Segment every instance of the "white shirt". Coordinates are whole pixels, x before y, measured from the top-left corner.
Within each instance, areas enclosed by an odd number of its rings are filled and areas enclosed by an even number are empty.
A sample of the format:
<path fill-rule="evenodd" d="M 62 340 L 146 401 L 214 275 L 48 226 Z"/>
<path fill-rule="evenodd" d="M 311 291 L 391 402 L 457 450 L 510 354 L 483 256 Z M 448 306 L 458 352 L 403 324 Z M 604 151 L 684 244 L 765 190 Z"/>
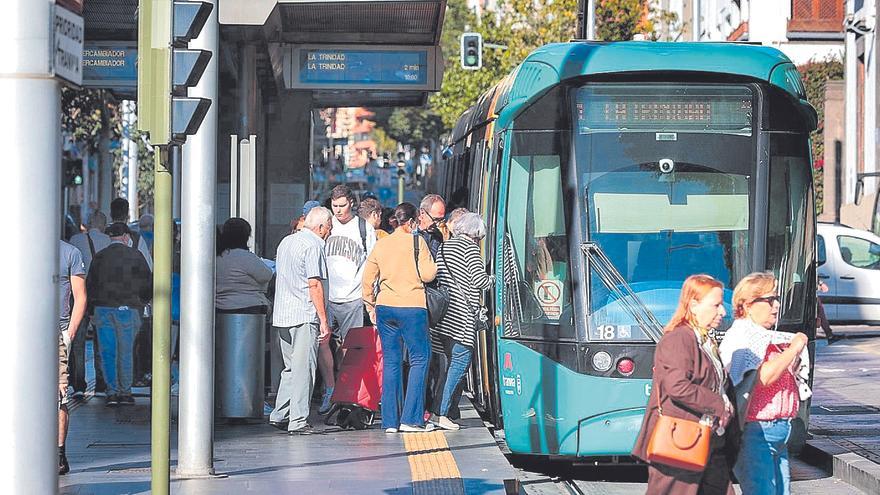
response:
<path fill-rule="evenodd" d="M 334 216 L 332 220 L 332 229 L 331 236 L 327 239 L 325 247 L 326 262 L 329 275 L 329 300 L 334 303 L 344 303 L 362 299 L 362 290 L 361 285 L 366 258 L 372 250 L 376 242 L 376 235 L 375 230 L 370 224 L 365 222 L 366 230 L 366 253 L 364 249 L 359 226 L 359 217 L 355 216 L 344 225 Z"/>
<path fill-rule="evenodd" d="M 309 291 L 309 280 L 313 278 L 322 281 L 326 293 L 327 268 L 324 258 L 324 241 L 310 229 L 303 229 L 295 234 L 289 235 L 281 242 L 277 250 L 276 268 L 277 272 L 275 297 L 273 309 L 273 325 L 279 327 L 290 327 L 318 321 L 317 313 Z"/>
<path fill-rule="evenodd" d="M 96 253 L 109 246 L 111 242 L 110 237 L 105 234 L 101 231 L 97 229 L 92 229 L 85 233 L 78 233 L 71 237 L 70 244 L 78 248 L 82 254 L 82 258 L 85 266 L 86 273 L 88 273 L 93 257 L 87 236 L 91 239 Z"/>

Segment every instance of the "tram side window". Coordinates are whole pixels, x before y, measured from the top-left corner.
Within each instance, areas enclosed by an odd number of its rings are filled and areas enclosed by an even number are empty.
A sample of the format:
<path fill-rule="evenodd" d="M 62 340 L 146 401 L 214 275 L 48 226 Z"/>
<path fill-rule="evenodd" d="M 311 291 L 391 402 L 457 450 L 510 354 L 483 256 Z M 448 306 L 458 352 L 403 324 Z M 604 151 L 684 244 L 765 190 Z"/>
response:
<path fill-rule="evenodd" d="M 532 132 L 515 136 L 511 157 L 507 204 L 507 231 L 504 253 L 505 306 L 506 336 L 560 340 L 575 339 L 572 314 L 568 240 L 567 234 L 561 168 L 562 158 L 558 152 L 561 140 L 558 133 L 545 132 L 537 133 Z"/>
<path fill-rule="evenodd" d="M 807 296 L 813 289 L 815 243 L 811 241 L 815 235 L 813 194 L 808 141 L 805 135 L 782 133 L 772 133 L 770 140 L 771 156 L 770 169 L 768 229 L 766 268 L 776 274 L 780 284 L 779 293 L 783 297 L 779 320 L 781 324 L 796 324 L 804 321 L 806 307 L 805 302 Z"/>

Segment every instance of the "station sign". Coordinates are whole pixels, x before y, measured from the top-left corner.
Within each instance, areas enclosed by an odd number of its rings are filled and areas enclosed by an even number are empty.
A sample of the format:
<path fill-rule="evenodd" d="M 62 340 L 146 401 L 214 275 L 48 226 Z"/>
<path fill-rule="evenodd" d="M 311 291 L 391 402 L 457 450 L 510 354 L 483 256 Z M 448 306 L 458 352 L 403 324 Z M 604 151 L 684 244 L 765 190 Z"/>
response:
<path fill-rule="evenodd" d="M 83 50 L 83 78 L 82 85 L 86 87 L 110 89 L 120 92 L 135 92 L 137 87 L 137 48 L 135 43 L 115 42 L 87 42 Z"/>
<path fill-rule="evenodd" d="M 394 90 L 439 91 L 439 72 L 436 67 L 438 46 L 379 46 L 372 47 L 344 45 L 291 45 L 284 55 L 284 77 L 286 86 L 291 89 Z"/>
<path fill-rule="evenodd" d="M 53 35 L 49 60 L 52 64 L 51 71 L 54 77 L 62 79 L 76 85 L 82 85 L 82 56 L 84 40 L 84 22 L 82 16 L 72 12 L 59 5 L 53 5 Z"/>

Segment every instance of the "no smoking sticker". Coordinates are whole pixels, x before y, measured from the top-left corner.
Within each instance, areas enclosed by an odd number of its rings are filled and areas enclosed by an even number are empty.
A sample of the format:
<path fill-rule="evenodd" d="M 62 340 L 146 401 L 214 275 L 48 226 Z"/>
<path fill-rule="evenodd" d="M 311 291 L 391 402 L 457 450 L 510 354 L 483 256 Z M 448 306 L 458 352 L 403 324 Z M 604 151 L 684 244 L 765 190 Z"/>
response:
<path fill-rule="evenodd" d="M 562 309 L 563 289 L 563 285 L 562 281 L 551 279 L 534 282 L 534 293 L 535 297 L 540 304 L 546 318 L 557 320 L 560 318 Z"/>

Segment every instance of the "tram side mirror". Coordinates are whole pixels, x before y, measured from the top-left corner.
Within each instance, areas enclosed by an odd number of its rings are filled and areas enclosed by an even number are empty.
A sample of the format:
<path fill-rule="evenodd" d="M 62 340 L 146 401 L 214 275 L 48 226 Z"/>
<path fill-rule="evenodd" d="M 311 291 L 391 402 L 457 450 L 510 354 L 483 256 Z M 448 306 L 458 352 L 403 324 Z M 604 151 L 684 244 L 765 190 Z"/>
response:
<path fill-rule="evenodd" d="M 855 192 L 855 196 L 854 200 L 856 205 L 860 205 L 863 198 L 864 192 L 864 179 L 860 178 L 856 182 Z"/>
<path fill-rule="evenodd" d="M 672 159 L 661 159 L 659 162 L 659 169 L 663 174 L 668 174 L 674 171 L 675 164 Z"/>

